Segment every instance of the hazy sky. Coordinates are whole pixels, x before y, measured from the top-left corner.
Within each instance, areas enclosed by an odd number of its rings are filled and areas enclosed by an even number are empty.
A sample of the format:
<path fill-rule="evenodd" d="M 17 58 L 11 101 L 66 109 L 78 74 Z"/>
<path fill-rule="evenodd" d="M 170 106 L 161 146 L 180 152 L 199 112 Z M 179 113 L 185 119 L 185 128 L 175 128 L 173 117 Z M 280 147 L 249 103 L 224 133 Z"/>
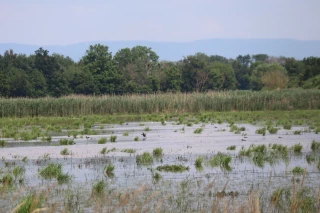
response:
<path fill-rule="evenodd" d="M 45 0 L 0 0 L 0 44 L 9 42 L 41 45 L 56 44 L 68 44 L 86 41 L 109 40 L 138 40 L 161 41 L 187 41 L 211 38 L 288 38 L 304 40 L 315 40 L 320 39 L 320 0 L 156 0 Z"/>

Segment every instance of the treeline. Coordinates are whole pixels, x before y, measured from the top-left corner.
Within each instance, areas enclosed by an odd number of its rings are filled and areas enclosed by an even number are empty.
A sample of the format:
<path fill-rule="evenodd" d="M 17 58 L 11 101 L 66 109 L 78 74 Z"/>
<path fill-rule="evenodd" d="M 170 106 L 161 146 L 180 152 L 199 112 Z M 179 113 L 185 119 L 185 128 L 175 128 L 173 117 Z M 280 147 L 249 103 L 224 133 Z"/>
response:
<path fill-rule="evenodd" d="M 235 59 L 230 59 L 217 55 L 208 55 L 201 53 L 187 56 L 178 62 L 159 61 L 159 56 L 150 48 L 143 46 L 122 49 L 113 55 L 107 46 L 98 44 L 90 46 L 85 55 L 77 63 L 68 57 L 58 54 L 51 54 L 46 50 L 40 48 L 31 55 L 17 54 L 8 49 L 2 56 L 0 53 L 0 97 L 38 97 L 51 96 L 58 97 L 71 94 L 99 95 L 104 94 L 117 94 L 168 92 L 203 92 L 211 90 L 267 90 L 281 88 L 320 88 L 320 58 L 310 57 L 299 60 L 292 58 L 278 57 L 271 57 L 265 54 L 249 55 L 240 55 Z"/>

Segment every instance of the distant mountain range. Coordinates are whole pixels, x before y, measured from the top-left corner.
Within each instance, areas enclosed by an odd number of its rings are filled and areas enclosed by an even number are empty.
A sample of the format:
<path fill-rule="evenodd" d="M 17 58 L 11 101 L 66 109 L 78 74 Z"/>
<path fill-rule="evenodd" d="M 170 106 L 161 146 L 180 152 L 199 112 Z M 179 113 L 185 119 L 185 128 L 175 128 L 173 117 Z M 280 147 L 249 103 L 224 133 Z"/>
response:
<path fill-rule="evenodd" d="M 108 46 L 113 55 L 120 49 L 128 47 L 131 48 L 137 45 L 140 45 L 150 47 L 158 54 L 161 60 L 177 61 L 183 59 L 183 56 L 192 55 L 198 52 L 202 52 L 211 55 L 220 55 L 229 58 L 235 58 L 239 55 L 251 54 L 267 54 L 271 56 L 278 56 L 293 57 L 297 59 L 302 59 L 305 57 L 313 56 L 320 57 L 320 40 L 313 40 L 305 41 L 289 39 L 207 39 L 188 42 L 164 42 L 142 41 L 98 41 L 84 42 L 67 45 L 30 45 L 11 43 L 6 43 L 0 44 L 0 54 L 2 54 L 9 49 L 13 49 L 15 53 L 32 54 L 40 47 L 42 47 L 52 53 L 58 53 L 72 58 L 73 60 L 78 61 L 83 56 L 90 45 L 99 43 Z"/>

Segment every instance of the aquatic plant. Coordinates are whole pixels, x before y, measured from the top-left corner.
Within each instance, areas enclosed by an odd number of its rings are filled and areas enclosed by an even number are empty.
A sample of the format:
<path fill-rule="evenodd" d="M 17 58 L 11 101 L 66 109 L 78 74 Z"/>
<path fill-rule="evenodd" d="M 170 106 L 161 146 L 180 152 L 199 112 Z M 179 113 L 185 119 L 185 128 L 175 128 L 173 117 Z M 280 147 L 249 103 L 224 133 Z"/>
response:
<path fill-rule="evenodd" d="M 156 167 L 156 170 L 160 171 L 171 172 L 181 172 L 188 171 L 189 169 L 189 167 L 188 166 L 184 166 L 180 164 L 178 165 L 170 165 L 166 164 L 166 165 Z"/>
<path fill-rule="evenodd" d="M 116 142 L 117 136 L 115 135 L 111 135 L 110 138 L 110 142 Z"/>
<path fill-rule="evenodd" d="M 148 152 L 145 152 L 141 155 L 137 155 L 136 158 L 136 163 L 139 164 L 149 164 L 153 163 L 153 159 L 152 155 Z"/>
<path fill-rule="evenodd" d="M 163 149 L 161 148 L 157 148 L 153 149 L 153 155 L 156 157 L 161 157 L 163 154 Z"/>
<path fill-rule="evenodd" d="M 203 128 L 199 128 L 195 130 L 194 129 L 194 134 L 201 134 L 203 130 Z"/>
<path fill-rule="evenodd" d="M 98 144 L 103 144 L 107 143 L 107 138 L 102 138 L 98 140 Z"/>
<path fill-rule="evenodd" d="M 236 150 L 236 146 L 234 145 L 227 147 L 227 150 Z"/>

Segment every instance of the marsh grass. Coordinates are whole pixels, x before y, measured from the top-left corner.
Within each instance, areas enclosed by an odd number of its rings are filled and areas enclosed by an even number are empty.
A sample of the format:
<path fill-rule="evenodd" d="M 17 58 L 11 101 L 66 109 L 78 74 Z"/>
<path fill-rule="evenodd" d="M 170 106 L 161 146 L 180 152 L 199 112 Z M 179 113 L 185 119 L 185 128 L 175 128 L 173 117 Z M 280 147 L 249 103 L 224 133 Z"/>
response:
<path fill-rule="evenodd" d="M 301 154 L 301 153 L 303 146 L 299 143 L 300 144 L 295 144 L 292 148 L 292 149 L 295 154 Z"/>
<path fill-rule="evenodd" d="M 187 166 L 181 165 L 183 164 L 175 165 L 176 164 L 172 165 L 167 164 L 165 165 L 156 167 L 156 170 L 160 171 L 171 172 L 181 172 L 188 171 L 189 169 L 189 167 Z"/>
<path fill-rule="evenodd" d="M 315 152 L 316 151 L 320 151 L 320 142 L 318 142 L 314 140 L 313 140 L 311 144 L 311 150 Z"/>
<path fill-rule="evenodd" d="M 58 174 L 62 173 L 62 164 L 59 164 L 51 163 L 49 164 L 48 165 L 48 166 L 39 171 L 39 173 L 42 177 L 47 178 L 52 178 L 58 176 Z"/>
<path fill-rule="evenodd" d="M 267 129 L 268 130 L 270 134 L 276 134 L 278 130 L 279 129 L 272 126 L 268 126 Z"/>
<path fill-rule="evenodd" d="M 15 166 L 12 172 L 15 178 L 19 178 L 18 177 L 23 175 L 25 172 L 25 168 L 20 166 Z"/>
<path fill-rule="evenodd" d="M 256 134 L 262 134 L 264 137 L 266 134 L 266 128 L 261 128 L 256 130 Z"/>
<path fill-rule="evenodd" d="M 194 134 L 201 134 L 203 130 L 203 128 L 199 128 L 195 130 L 194 129 Z"/>
<path fill-rule="evenodd" d="M 115 135 L 111 135 L 110 138 L 110 142 L 116 142 L 117 136 Z"/>
<path fill-rule="evenodd" d="M 73 145 L 74 144 L 74 140 L 70 139 L 72 140 L 64 139 L 60 139 L 59 142 L 60 145 Z"/>
<path fill-rule="evenodd" d="M 139 137 L 137 135 L 134 139 L 134 141 L 139 141 Z"/>
<path fill-rule="evenodd" d="M 123 136 L 129 136 L 129 132 L 127 131 L 123 133 Z"/>
<path fill-rule="evenodd" d="M 198 168 L 202 167 L 202 164 L 204 160 L 202 156 L 198 156 L 196 159 L 194 164 L 196 168 Z"/>
<path fill-rule="evenodd" d="M 145 152 L 141 155 L 137 155 L 136 158 L 136 163 L 139 164 L 151 164 L 153 163 L 153 159 L 152 155 L 148 152 Z"/>
<path fill-rule="evenodd" d="M 25 156 L 20 160 L 25 163 L 28 161 L 28 157 L 26 156 Z"/>
<path fill-rule="evenodd" d="M 61 150 L 60 154 L 63 155 L 69 155 L 72 153 L 67 149 L 69 148 L 63 148 L 65 149 Z"/>
<path fill-rule="evenodd" d="M 93 185 L 92 194 L 93 196 L 97 196 L 99 197 L 103 195 L 104 193 L 104 191 L 107 185 L 103 180 L 101 180 L 99 181 Z"/>
<path fill-rule="evenodd" d="M 163 154 L 163 149 L 161 148 L 157 148 L 153 149 L 153 156 L 157 157 L 161 157 Z"/>
<path fill-rule="evenodd" d="M 292 133 L 295 135 L 301 135 L 302 131 L 298 130 L 296 130 Z"/>
<path fill-rule="evenodd" d="M 232 159 L 233 158 L 229 155 L 219 152 L 217 153 L 219 154 L 217 154 L 209 160 L 209 163 L 211 167 L 215 167 L 220 166 L 221 169 L 224 169 L 228 171 L 231 171 L 231 168 L 229 164 L 231 163 Z"/>
<path fill-rule="evenodd" d="M 98 144 L 106 144 L 107 142 L 107 138 L 102 138 L 98 140 Z"/>
<path fill-rule="evenodd" d="M 107 150 L 107 147 L 104 147 L 100 152 L 100 154 L 105 155 Z"/>
<path fill-rule="evenodd" d="M 107 176 L 112 176 L 114 171 L 115 167 L 113 164 L 107 164 L 109 165 L 105 167 L 105 172 Z"/>
<path fill-rule="evenodd" d="M 0 140 L 0 147 L 5 147 L 7 144 L 8 143 L 4 140 Z"/>
<path fill-rule="evenodd" d="M 152 130 L 148 127 L 146 127 L 145 126 L 144 131 L 150 131 Z"/>
<path fill-rule="evenodd" d="M 121 150 L 121 152 L 130 153 L 136 153 L 136 149 L 125 149 Z"/>
<path fill-rule="evenodd" d="M 236 146 L 234 145 L 227 147 L 227 150 L 236 150 Z"/>
<path fill-rule="evenodd" d="M 292 168 L 292 173 L 296 175 L 302 175 L 305 171 L 306 170 L 301 167 L 297 166 L 293 169 Z"/>

